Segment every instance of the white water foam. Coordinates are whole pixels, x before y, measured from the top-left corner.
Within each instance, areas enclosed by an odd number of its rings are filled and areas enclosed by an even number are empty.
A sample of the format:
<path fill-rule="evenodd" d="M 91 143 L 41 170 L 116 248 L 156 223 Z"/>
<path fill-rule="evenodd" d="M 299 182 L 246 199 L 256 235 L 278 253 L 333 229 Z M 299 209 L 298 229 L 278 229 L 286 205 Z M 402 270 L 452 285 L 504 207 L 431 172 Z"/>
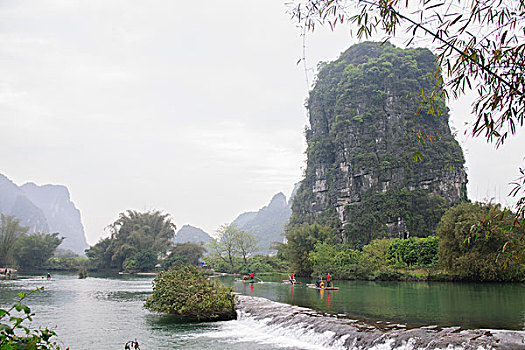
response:
<path fill-rule="evenodd" d="M 243 343 L 267 345 L 272 348 L 318 350 L 342 350 L 347 348 L 343 346 L 345 339 L 335 339 L 333 332 L 318 333 L 308 329 L 307 325 L 298 324 L 293 327 L 282 327 L 278 325 L 269 325 L 271 318 L 256 320 L 245 315 L 240 315 L 239 319 L 233 321 L 221 322 L 220 327 L 214 331 L 195 334 L 188 334 L 189 337 L 204 337 L 211 338 L 234 344 Z"/>
<path fill-rule="evenodd" d="M 525 333 L 520 331 L 462 330 L 458 327 L 440 328 L 420 328 L 408 329 L 401 327 L 390 329 L 376 328 L 365 323 L 342 319 L 317 313 L 311 310 L 254 297 L 242 297 L 238 311 L 238 319 L 234 321 L 217 322 L 215 327 L 206 331 L 185 335 L 190 338 L 198 338 L 216 344 L 218 348 L 230 350 L 244 349 L 248 347 L 255 350 L 266 349 L 283 349 L 370 350 L 487 350 L 499 345 L 506 349 L 525 349 Z"/>
<path fill-rule="evenodd" d="M 349 336 L 335 337 L 335 332 L 327 331 L 320 333 L 315 331 L 310 328 L 308 324 L 303 324 L 299 323 L 292 326 L 289 325 L 285 327 L 275 324 L 270 324 L 272 318 L 260 319 L 257 320 L 241 312 L 239 319 L 234 321 L 220 322 L 218 329 L 209 332 L 188 334 L 185 337 L 192 338 L 206 338 L 218 340 L 223 343 L 228 343 L 233 345 L 246 344 L 253 348 L 255 343 L 261 346 L 267 346 L 273 349 L 278 349 L 331 350 L 364 350 L 364 348 L 357 346 L 355 342 L 349 346 L 344 345 Z M 394 347 L 395 340 L 386 338 L 384 343 L 376 344 L 366 350 L 420 350 L 429 349 L 429 347 L 419 348 L 415 343 L 414 339 L 410 339 L 402 344 Z M 430 348 L 437 350 L 461 350 L 464 348 L 450 345 L 445 348 Z M 477 350 L 487 350 L 482 347 L 478 347 Z"/>

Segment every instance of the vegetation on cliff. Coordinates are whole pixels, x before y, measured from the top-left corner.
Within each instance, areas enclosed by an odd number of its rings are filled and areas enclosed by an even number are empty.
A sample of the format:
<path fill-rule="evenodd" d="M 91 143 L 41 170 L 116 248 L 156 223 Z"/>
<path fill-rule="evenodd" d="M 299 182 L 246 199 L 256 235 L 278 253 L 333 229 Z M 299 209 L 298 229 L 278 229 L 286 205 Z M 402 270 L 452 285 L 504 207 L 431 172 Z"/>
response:
<path fill-rule="evenodd" d="M 206 275 L 202 273 L 201 269 L 192 265 L 176 264 L 170 268 L 167 272 L 162 272 L 157 276 L 153 282 L 153 294 L 147 298 L 144 305 L 150 310 L 174 315 L 182 319 L 190 321 L 206 321 L 229 320 L 236 318 L 235 306 L 235 296 L 231 287 L 225 286 L 219 282 L 212 280 Z"/>
<path fill-rule="evenodd" d="M 426 236 L 433 232 L 445 208 L 466 199 L 466 176 L 463 168 L 464 160 L 462 151 L 449 129 L 447 109 L 443 101 L 438 101 L 441 117 L 418 111 L 420 93 L 432 89 L 436 66 L 435 57 L 426 49 L 400 49 L 388 44 L 368 42 L 352 46 L 334 62 L 321 64 L 316 82 L 307 102 L 311 128 L 306 131 L 308 160 L 305 177 L 292 205 L 293 213 L 290 226 L 316 222 L 333 227 L 344 228 L 343 242 L 360 249 L 373 239 L 383 237 Z"/>
<path fill-rule="evenodd" d="M 476 0 L 468 1 L 462 6 L 453 6 L 448 2 L 430 0 L 420 1 L 417 6 L 410 2 L 378 0 L 374 1 L 361 1 L 347 0 L 322 2 L 312 0 L 298 1 L 292 12 L 305 33 L 318 25 L 329 25 L 332 29 L 338 23 L 347 23 L 356 30 L 349 30 L 360 38 L 369 38 L 379 33 L 385 34 L 383 38 L 396 37 L 403 32 L 409 46 L 414 40 L 429 44 L 436 55 L 435 79 L 431 90 L 422 90 L 418 111 L 439 115 L 441 111 L 441 102 L 451 96 L 455 98 L 465 95 L 471 91 L 477 91 L 477 98 L 471 102 L 473 113 L 470 129 L 472 136 L 482 136 L 489 142 L 495 141 L 497 147 L 524 125 L 525 91 L 522 29 L 525 18 L 525 2 L 521 0 L 500 2 L 495 1 L 481 2 Z M 513 223 L 513 228 L 525 232 L 525 170 L 519 168 L 519 174 L 509 195 L 518 197 Z M 523 242 L 523 234 L 519 239 L 506 241 L 507 253 L 521 261 L 525 257 L 520 247 Z M 420 140 L 433 142 L 431 135 L 417 133 Z M 351 11 L 349 4 L 355 5 Z"/>

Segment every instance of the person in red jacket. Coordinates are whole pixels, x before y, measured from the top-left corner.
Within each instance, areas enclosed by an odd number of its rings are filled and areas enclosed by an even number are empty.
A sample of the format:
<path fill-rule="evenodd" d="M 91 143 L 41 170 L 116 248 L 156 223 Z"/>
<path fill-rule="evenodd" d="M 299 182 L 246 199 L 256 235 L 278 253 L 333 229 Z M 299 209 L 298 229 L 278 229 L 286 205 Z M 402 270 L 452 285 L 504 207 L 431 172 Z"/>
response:
<path fill-rule="evenodd" d="M 251 272 L 250 275 L 250 280 L 254 280 L 255 275 L 254 272 Z"/>
<path fill-rule="evenodd" d="M 331 287 L 332 276 L 328 273 L 326 278 L 327 282 L 327 287 Z"/>

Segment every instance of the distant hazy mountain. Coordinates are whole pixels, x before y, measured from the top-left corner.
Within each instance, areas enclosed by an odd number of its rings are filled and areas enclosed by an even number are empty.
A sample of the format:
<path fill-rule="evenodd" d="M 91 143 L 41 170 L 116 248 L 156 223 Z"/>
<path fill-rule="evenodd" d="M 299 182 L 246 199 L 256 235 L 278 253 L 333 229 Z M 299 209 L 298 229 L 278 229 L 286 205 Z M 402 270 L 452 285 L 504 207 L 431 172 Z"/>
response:
<path fill-rule="evenodd" d="M 46 218 L 42 210 L 29 199 L 28 199 L 23 190 L 2 174 L 0 174 L 0 213 L 6 215 L 14 216 L 20 220 L 20 226 L 29 227 L 29 233 L 40 232 L 49 232 L 49 227 Z"/>
<path fill-rule="evenodd" d="M 27 183 L 20 187 L 30 200 L 43 211 L 49 226 L 49 232 L 59 232 L 65 239 L 61 245 L 62 249 L 69 249 L 75 252 L 82 253 L 89 246 L 86 240 L 83 226 L 81 222 L 81 214 L 70 199 L 70 195 L 69 191 L 65 186 L 59 185 L 47 185 L 39 186 L 33 183 Z"/>
<path fill-rule="evenodd" d="M 22 226 L 29 227 L 29 233 L 41 232 L 50 233 L 59 232 L 60 236 L 65 238 L 60 247 L 64 249 L 69 249 L 75 252 L 83 254 L 85 249 L 89 247 L 86 240 L 83 226 L 82 225 L 79 211 L 71 201 L 69 191 L 65 186 L 51 185 L 38 186 L 33 183 L 28 183 L 19 187 L 6 177 L 0 173 L 0 213 L 14 216 L 19 219 Z"/>
<path fill-rule="evenodd" d="M 213 239 L 210 235 L 201 229 L 190 225 L 184 225 L 176 234 L 174 238 L 174 243 L 183 243 L 188 242 L 199 243 L 203 242 L 205 245 Z"/>
<path fill-rule="evenodd" d="M 285 226 L 288 222 L 292 213 L 290 204 L 283 193 L 277 193 L 272 199 L 268 205 L 256 212 L 249 212 L 239 215 L 232 223 L 236 228 L 254 235 L 258 241 L 258 245 L 260 249 L 260 253 L 266 253 L 273 252 L 270 248 L 271 242 L 283 242 L 284 238 L 283 234 Z"/>

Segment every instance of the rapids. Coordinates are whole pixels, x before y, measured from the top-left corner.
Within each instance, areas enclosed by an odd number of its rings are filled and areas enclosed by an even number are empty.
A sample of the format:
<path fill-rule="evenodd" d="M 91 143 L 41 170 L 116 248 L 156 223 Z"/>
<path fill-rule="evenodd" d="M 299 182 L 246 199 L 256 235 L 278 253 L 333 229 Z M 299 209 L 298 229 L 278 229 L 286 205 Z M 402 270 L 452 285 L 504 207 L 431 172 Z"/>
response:
<path fill-rule="evenodd" d="M 275 302 L 262 298 L 242 295 L 238 295 L 238 310 L 239 320 L 256 324 L 260 329 L 264 329 L 268 337 L 274 338 L 295 339 L 305 342 L 315 349 L 325 348 L 330 349 L 456 349 L 525 349 L 525 331 L 515 331 L 479 329 L 463 329 L 459 327 L 447 327 L 429 326 L 409 328 L 402 324 L 395 324 L 380 322 L 374 324 L 348 318 L 344 315 L 330 315 L 306 308 Z"/>

